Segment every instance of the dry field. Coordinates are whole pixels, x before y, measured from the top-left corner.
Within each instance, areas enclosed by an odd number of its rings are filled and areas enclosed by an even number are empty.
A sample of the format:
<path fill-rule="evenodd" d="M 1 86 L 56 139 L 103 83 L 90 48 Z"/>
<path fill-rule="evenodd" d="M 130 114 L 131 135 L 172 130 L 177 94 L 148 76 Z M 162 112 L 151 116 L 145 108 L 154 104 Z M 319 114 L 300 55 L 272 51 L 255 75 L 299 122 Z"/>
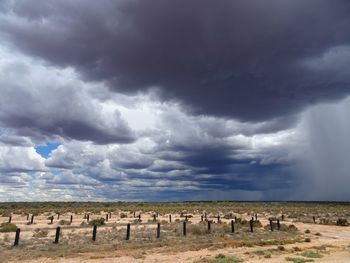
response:
<path fill-rule="evenodd" d="M 346 203 L 305 203 L 255 202 L 190 202 L 188 203 L 4 203 L 0 204 L 0 245 L 0 262 L 148 262 L 205 262 L 210 263 L 241 262 L 350 262 L 350 227 L 346 225 L 350 218 L 350 205 Z M 19 246 L 14 246 L 15 232 L 17 228 L 21 228 Z M 58 225 L 61 229 L 58 244 L 53 243 Z M 96 241 L 92 240 L 93 224 L 102 224 L 97 226 Z M 126 240 L 127 224 L 130 224 L 130 239 Z M 157 226 L 159 222 L 160 228 L 159 237 L 157 237 Z M 186 221 L 186 236 L 182 231 Z M 273 231 L 271 231 L 270 218 L 272 220 Z M 208 231 L 208 220 L 212 229 Z M 251 218 L 254 232 L 251 232 Z M 281 225 L 278 231 L 277 219 Z M 232 230 L 232 220 L 234 224 L 234 234 Z M 13 225 L 8 225 L 9 219 Z"/>

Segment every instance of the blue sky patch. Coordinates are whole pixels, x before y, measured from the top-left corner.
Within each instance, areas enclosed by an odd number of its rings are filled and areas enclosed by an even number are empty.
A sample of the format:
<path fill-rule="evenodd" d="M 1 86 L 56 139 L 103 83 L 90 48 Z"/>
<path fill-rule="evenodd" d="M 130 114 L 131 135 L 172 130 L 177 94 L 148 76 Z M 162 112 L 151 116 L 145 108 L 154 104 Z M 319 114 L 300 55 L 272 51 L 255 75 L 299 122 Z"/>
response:
<path fill-rule="evenodd" d="M 41 155 L 42 157 L 46 159 L 52 151 L 56 149 L 61 144 L 57 143 L 47 143 L 46 145 L 38 146 L 35 147 L 37 153 Z"/>

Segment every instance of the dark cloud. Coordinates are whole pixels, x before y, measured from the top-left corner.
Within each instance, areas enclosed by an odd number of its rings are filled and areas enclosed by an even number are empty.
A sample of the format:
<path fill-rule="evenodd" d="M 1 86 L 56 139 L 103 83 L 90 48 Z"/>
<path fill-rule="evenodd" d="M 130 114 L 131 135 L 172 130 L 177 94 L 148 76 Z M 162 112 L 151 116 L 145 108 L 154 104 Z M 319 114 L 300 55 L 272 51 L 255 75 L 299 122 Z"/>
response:
<path fill-rule="evenodd" d="M 44 142 L 48 140 L 72 139 L 86 141 L 92 141 L 97 144 L 120 143 L 131 143 L 137 138 L 117 109 L 106 112 L 103 107 L 88 91 L 89 87 L 79 81 L 70 70 L 58 70 L 54 68 L 47 68 L 39 63 L 31 64 L 28 59 L 15 54 L 10 60 L 0 65 L 0 84 L 1 88 L 0 105 L 0 126 L 9 129 L 13 134 L 9 136 L 1 135 L 0 140 L 9 144 L 26 144 L 28 139 L 20 136 L 30 137 L 35 142 Z"/>
<path fill-rule="evenodd" d="M 115 91 L 130 93 L 154 87 L 158 88 L 163 99 L 175 99 L 185 102 L 193 112 L 233 117 L 246 121 L 260 121 L 293 114 L 309 104 L 325 100 L 339 98 L 350 91 L 349 75 L 314 69 L 302 64 L 305 59 L 321 57 L 333 47 L 350 45 L 350 5 L 348 1 L 305 0 L 230 1 L 192 0 L 187 2 L 166 0 L 122 1 L 53 1 L 5 1 L 2 8 L 5 15 L 1 18 L 2 37 L 25 52 L 41 57 L 54 64 L 64 66 L 71 65 L 78 69 L 86 79 L 104 81 Z"/>

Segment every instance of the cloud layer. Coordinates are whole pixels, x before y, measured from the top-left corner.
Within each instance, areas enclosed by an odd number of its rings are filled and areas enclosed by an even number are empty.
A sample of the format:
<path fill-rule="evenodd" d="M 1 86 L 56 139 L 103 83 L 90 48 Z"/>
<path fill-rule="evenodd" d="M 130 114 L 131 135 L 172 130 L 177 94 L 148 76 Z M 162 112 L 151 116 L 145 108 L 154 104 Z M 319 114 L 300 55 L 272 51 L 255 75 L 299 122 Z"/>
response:
<path fill-rule="evenodd" d="M 70 1 L 15 1 L 5 0 L 0 2 L 0 200 L 28 200 L 26 192 L 31 191 L 35 200 L 102 200 L 109 199 L 116 200 L 255 199 L 328 199 L 345 200 L 350 198 L 342 183 L 346 181 L 348 140 L 346 136 L 349 127 L 347 118 L 348 100 L 338 101 L 350 94 L 350 5 L 348 1 L 304 0 L 230 1 L 191 0 L 184 3 L 170 0 Z M 35 149 L 50 143 L 59 145 L 49 154 L 41 157 Z M 332 172 L 336 187 L 328 188 Z"/>

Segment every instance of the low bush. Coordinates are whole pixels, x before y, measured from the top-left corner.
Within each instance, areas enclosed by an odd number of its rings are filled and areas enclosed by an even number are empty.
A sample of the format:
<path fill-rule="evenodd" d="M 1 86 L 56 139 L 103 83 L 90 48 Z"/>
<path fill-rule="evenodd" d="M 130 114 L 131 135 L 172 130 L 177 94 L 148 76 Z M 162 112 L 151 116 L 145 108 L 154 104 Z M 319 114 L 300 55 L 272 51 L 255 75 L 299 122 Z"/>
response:
<path fill-rule="evenodd" d="M 120 216 L 120 218 L 128 218 L 128 215 L 125 213 L 121 213 Z"/>
<path fill-rule="evenodd" d="M 89 222 L 89 225 L 92 226 L 97 225 L 95 226 L 100 226 L 105 224 L 105 220 L 104 218 L 100 218 L 98 219 L 94 219 Z"/>
<path fill-rule="evenodd" d="M 286 261 L 290 261 L 296 263 L 303 263 L 308 262 L 312 262 L 315 260 L 302 258 L 296 257 L 291 258 L 293 257 L 288 257 L 287 256 Z"/>
<path fill-rule="evenodd" d="M 301 255 L 308 258 L 321 258 L 323 257 L 320 253 L 316 252 L 303 252 Z"/>
<path fill-rule="evenodd" d="M 0 226 L 0 232 L 16 232 L 17 228 L 18 227 L 14 224 L 10 223 L 2 223 Z"/>
<path fill-rule="evenodd" d="M 60 220 L 59 223 L 59 225 L 71 225 L 71 222 L 66 220 Z"/>
<path fill-rule="evenodd" d="M 347 220 L 348 219 L 343 218 L 339 218 L 336 223 L 337 226 L 349 226 L 349 224 Z"/>

